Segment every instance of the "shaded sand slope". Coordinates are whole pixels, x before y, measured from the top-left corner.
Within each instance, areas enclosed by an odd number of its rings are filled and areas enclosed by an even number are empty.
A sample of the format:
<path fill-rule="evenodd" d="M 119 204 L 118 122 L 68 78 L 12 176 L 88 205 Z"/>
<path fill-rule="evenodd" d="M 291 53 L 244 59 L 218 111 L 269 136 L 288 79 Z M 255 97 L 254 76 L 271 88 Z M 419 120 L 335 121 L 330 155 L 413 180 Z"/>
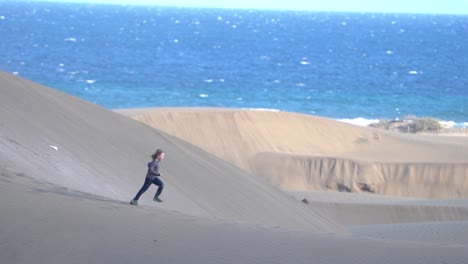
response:
<path fill-rule="evenodd" d="M 435 222 L 417 223 L 405 224 L 383 225 L 369 225 L 353 228 L 355 233 L 371 237 L 390 240 L 412 241 L 444 245 L 463 245 L 468 246 L 468 221 L 454 221 L 452 222 Z"/>
<path fill-rule="evenodd" d="M 166 202 L 157 206 L 186 213 L 229 219 L 235 221 L 314 230 L 320 232 L 340 231 L 331 219 L 325 219 L 317 213 L 306 209 L 297 201 L 272 187 L 202 150 L 167 134 L 115 113 L 67 95 L 5 73 L 0 73 L 0 168 L 18 177 L 25 177 L 40 181 L 46 181 L 69 189 L 128 202 L 140 187 L 143 181 L 149 156 L 157 146 L 163 148 L 167 153 L 162 172 L 167 186 L 164 196 Z M 142 204 L 155 204 L 151 201 L 154 188 L 141 199 Z M 7 199 L 2 192 L 2 199 Z"/>
<path fill-rule="evenodd" d="M 457 221 L 468 221 L 468 199 L 445 200 L 413 199 L 390 196 L 381 196 L 376 194 L 360 193 L 330 192 L 295 192 L 287 192 L 298 200 L 306 199 L 308 205 L 312 210 L 317 210 L 330 217 L 335 219 L 341 224 L 347 227 L 378 224 L 394 224 L 430 222 Z M 460 229 L 459 232 L 466 232 L 466 230 Z"/>
<path fill-rule="evenodd" d="M 263 178 L 274 185 L 291 190 L 323 190 L 327 189 L 357 192 L 371 192 L 380 194 L 435 198 L 468 197 L 468 143 L 466 138 L 450 139 L 391 133 L 371 128 L 359 127 L 324 118 L 292 113 L 223 109 L 174 109 L 141 109 L 119 110 L 119 112 L 190 142 L 236 165 L 245 170 Z"/>
<path fill-rule="evenodd" d="M 197 217 L 148 206 L 132 207 L 118 200 L 103 198 L 63 189 L 62 187 L 18 177 L 14 174 L 3 172 L 0 177 L 0 203 L 2 226 L 0 234 L 0 264 L 29 263 L 191 263 L 198 264 L 221 263 L 328 263 L 332 264 L 369 263 L 399 264 L 408 263 L 440 263 L 465 264 L 468 246 L 460 245 L 460 238 L 453 239 L 454 245 L 449 244 L 443 245 L 414 242 L 389 241 L 351 236 L 317 234 L 305 230 L 295 231 L 257 225 L 239 224 L 201 217 Z"/>
<path fill-rule="evenodd" d="M 468 208 L 464 207 L 439 206 L 435 205 L 415 205 L 393 204 L 358 204 L 336 203 L 322 203 L 310 202 L 308 206 L 315 211 L 318 211 L 332 218 L 336 219 L 343 225 L 347 227 L 355 226 L 379 224 L 385 225 L 388 224 L 400 224 L 413 223 L 432 222 L 459 221 L 468 221 Z M 465 231 L 462 227 L 459 231 L 463 232 Z"/>

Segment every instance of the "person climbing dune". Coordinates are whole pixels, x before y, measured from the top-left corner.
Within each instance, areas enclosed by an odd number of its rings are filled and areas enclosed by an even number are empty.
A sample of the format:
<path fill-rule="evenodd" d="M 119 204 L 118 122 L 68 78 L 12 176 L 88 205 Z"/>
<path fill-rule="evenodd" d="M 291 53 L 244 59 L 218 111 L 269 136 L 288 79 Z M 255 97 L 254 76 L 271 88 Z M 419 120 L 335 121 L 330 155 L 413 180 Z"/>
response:
<path fill-rule="evenodd" d="M 160 166 L 159 164 L 164 158 L 165 154 L 163 150 L 157 149 L 154 154 L 151 155 L 152 161 L 148 163 L 148 169 L 143 186 L 140 189 L 134 198 L 129 203 L 133 205 L 138 205 L 138 201 L 140 197 L 143 193 L 147 191 L 151 184 L 154 184 L 158 186 L 158 188 L 154 197 L 153 201 L 160 202 L 163 201 L 159 198 L 164 188 L 164 182 L 159 178 L 162 176 L 159 170 Z"/>

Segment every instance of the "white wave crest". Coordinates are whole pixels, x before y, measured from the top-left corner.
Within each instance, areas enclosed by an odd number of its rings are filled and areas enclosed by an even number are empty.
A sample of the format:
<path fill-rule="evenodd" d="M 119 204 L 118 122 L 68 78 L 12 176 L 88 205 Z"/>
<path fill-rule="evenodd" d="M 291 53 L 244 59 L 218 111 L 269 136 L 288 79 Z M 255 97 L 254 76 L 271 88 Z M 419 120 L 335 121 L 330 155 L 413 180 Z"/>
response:
<path fill-rule="evenodd" d="M 350 119 L 338 119 L 338 121 L 339 121 L 355 125 L 362 126 L 369 126 L 369 125 L 374 123 L 378 123 L 380 121 L 377 119 L 367 119 L 360 117 L 356 118 Z"/>
<path fill-rule="evenodd" d="M 246 110 L 261 111 L 277 112 L 280 112 L 280 110 L 278 109 L 262 108 L 241 108 Z"/>

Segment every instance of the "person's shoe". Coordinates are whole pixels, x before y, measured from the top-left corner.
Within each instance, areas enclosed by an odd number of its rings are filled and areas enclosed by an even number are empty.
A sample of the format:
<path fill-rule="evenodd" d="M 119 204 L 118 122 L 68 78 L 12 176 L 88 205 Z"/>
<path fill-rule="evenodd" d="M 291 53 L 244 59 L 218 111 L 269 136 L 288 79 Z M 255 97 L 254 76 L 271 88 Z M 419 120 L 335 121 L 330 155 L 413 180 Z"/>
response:
<path fill-rule="evenodd" d="M 130 202 L 131 205 L 138 205 L 138 200 L 132 199 Z"/>
<path fill-rule="evenodd" d="M 158 197 L 154 197 L 153 201 L 159 202 L 163 202 L 163 200 L 162 200 Z"/>

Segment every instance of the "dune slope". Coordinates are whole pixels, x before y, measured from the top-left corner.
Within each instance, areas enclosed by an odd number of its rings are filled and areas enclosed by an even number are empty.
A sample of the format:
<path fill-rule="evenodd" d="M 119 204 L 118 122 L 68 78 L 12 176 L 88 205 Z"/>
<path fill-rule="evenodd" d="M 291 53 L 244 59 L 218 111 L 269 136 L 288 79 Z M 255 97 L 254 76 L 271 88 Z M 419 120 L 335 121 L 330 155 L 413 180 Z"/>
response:
<path fill-rule="evenodd" d="M 164 193 L 165 203 L 158 205 L 164 208 L 192 214 L 227 219 L 234 221 L 313 230 L 320 232 L 339 231 L 340 227 L 334 224 L 332 219 L 326 219 L 317 213 L 306 209 L 297 201 L 222 160 L 202 150 L 165 133 L 115 113 L 65 94 L 5 73 L 0 73 L 0 168 L 41 181 L 49 182 L 70 189 L 127 202 L 133 197 L 143 182 L 149 156 L 157 147 L 164 149 L 167 153 L 162 172 L 167 187 Z M 151 199 L 154 192 L 150 190 L 141 200 L 142 204 L 154 204 Z"/>

